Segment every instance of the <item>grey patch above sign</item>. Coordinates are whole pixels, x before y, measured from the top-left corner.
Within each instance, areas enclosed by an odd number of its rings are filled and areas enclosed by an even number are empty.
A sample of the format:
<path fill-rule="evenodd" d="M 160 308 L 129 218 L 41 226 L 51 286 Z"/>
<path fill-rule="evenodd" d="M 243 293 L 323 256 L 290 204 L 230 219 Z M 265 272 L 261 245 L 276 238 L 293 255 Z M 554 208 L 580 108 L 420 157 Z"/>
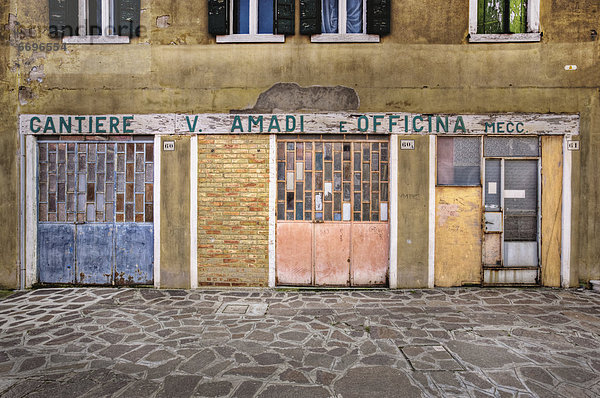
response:
<path fill-rule="evenodd" d="M 415 148 L 415 141 L 413 140 L 401 140 L 401 144 L 400 146 L 401 150 L 414 150 Z"/>

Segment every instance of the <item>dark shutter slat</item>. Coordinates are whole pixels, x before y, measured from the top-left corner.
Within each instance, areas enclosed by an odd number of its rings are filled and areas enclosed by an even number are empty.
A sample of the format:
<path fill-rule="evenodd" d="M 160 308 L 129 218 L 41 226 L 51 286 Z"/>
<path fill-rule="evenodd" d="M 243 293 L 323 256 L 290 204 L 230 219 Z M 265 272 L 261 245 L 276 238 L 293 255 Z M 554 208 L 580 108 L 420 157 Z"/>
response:
<path fill-rule="evenodd" d="M 140 0 L 117 0 L 115 9 L 116 23 L 117 21 L 116 32 L 118 36 L 127 36 L 132 37 L 140 35 L 140 13 L 141 11 Z"/>
<path fill-rule="evenodd" d="M 389 34 L 390 30 L 391 0 L 367 0 L 367 34 L 374 34 L 382 36 Z"/>
<path fill-rule="evenodd" d="M 215 35 L 225 35 L 229 34 L 228 10 L 228 6 L 229 0 L 208 0 L 208 29 L 210 34 Z"/>
<path fill-rule="evenodd" d="M 308 35 L 317 34 L 321 34 L 321 0 L 300 0 L 300 34 Z"/>
<path fill-rule="evenodd" d="M 278 34 L 293 35 L 295 32 L 295 0 L 275 0 L 276 7 L 275 20 L 275 32 Z"/>
<path fill-rule="evenodd" d="M 49 0 L 49 32 L 50 36 L 55 37 L 72 36 L 77 35 L 78 23 L 78 4 L 77 0 Z"/>

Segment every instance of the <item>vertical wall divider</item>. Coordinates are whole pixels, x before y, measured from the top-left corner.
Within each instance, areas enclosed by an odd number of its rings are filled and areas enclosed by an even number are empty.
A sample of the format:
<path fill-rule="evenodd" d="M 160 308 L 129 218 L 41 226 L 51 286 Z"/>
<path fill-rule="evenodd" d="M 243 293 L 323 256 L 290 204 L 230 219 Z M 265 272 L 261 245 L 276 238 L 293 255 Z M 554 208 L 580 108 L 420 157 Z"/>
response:
<path fill-rule="evenodd" d="M 389 287 L 394 289 L 398 287 L 398 182 L 398 134 L 390 134 L 390 140 L 389 175 L 389 211 L 389 240 L 390 238 L 389 253 L 390 268 L 389 275 Z"/>
<path fill-rule="evenodd" d="M 428 206 L 429 210 L 428 229 L 429 233 L 428 256 L 428 287 L 433 288 L 435 284 L 435 210 L 436 212 L 435 205 L 436 202 L 435 197 L 436 175 L 436 135 L 429 135 L 429 202 Z"/>
<path fill-rule="evenodd" d="M 572 200 L 571 192 L 572 162 L 572 152 L 567 149 L 567 141 L 572 137 L 564 136 L 562 148 L 563 162 L 562 195 L 561 246 L 561 287 L 568 288 L 571 284 L 571 266 L 570 262 L 571 250 L 571 222 Z"/>
<path fill-rule="evenodd" d="M 195 290 L 198 286 L 198 138 L 196 134 L 191 137 L 190 148 L 190 288 Z"/>
<path fill-rule="evenodd" d="M 25 148 L 26 152 L 26 196 L 25 200 L 26 222 L 26 234 L 25 238 L 26 242 L 25 257 L 25 279 L 22 285 L 23 288 L 30 288 L 37 280 L 37 223 L 38 219 L 37 192 L 37 139 L 30 135 L 25 136 L 26 144 Z"/>
<path fill-rule="evenodd" d="M 269 139 L 269 214 L 268 259 L 269 264 L 268 281 L 268 287 L 275 287 L 276 283 L 276 217 L 277 185 L 277 163 L 276 165 L 277 145 L 276 134 L 270 134 Z"/>
<path fill-rule="evenodd" d="M 160 192 L 161 176 L 160 172 L 161 166 L 161 135 L 155 135 L 154 138 L 154 186 L 153 190 L 154 202 L 153 210 L 154 232 L 154 288 L 160 288 L 160 213 L 161 203 Z"/>

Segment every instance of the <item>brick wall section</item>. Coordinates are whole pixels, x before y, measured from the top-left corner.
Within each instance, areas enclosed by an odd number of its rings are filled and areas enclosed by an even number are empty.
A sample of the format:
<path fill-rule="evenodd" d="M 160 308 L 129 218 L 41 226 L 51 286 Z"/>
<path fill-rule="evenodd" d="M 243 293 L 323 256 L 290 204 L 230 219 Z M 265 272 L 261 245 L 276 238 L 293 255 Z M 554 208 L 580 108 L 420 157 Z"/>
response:
<path fill-rule="evenodd" d="M 268 286 L 268 220 L 269 198 L 269 135 L 206 135 L 198 138 L 198 286 Z"/>

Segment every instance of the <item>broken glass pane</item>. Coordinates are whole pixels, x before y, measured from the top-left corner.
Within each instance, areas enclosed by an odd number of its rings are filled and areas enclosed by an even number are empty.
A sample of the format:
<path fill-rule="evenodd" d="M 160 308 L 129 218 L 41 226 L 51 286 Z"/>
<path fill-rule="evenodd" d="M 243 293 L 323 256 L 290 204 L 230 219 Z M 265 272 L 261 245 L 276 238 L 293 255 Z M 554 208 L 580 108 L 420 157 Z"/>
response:
<path fill-rule="evenodd" d="M 387 221 L 388 219 L 388 204 L 386 203 L 380 203 L 380 215 L 381 221 Z"/>
<path fill-rule="evenodd" d="M 315 193 L 315 211 L 321 211 L 323 210 L 323 206 L 322 193 Z"/>
<path fill-rule="evenodd" d="M 287 196 L 286 194 L 287 200 L 287 205 L 286 209 L 289 211 L 293 211 L 294 209 L 294 193 L 293 191 L 291 192 L 287 192 Z"/>
<path fill-rule="evenodd" d="M 350 153 L 351 148 L 351 144 L 349 143 L 344 143 L 343 146 L 343 159 L 344 161 L 348 161 L 351 160 L 351 151 Z"/>
<path fill-rule="evenodd" d="M 346 202 L 344 203 L 343 204 L 343 215 L 342 220 L 345 221 L 350 221 L 351 217 L 351 203 Z"/>
<path fill-rule="evenodd" d="M 325 182 L 324 189 L 324 200 L 327 201 L 331 201 L 332 189 L 332 183 L 330 182 Z"/>

